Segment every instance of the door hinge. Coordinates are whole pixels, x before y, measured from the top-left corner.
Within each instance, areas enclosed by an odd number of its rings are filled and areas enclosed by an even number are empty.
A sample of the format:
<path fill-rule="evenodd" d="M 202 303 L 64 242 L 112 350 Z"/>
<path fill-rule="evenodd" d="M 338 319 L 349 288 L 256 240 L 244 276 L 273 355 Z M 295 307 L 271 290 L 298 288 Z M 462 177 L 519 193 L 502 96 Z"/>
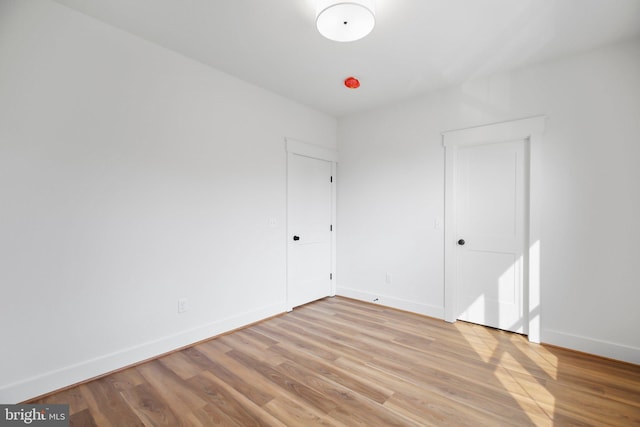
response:
<path fill-rule="evenodd" d="M 333 182 L 333 178 L 334 177 L 330 176 L 330 182 Z"/>
<path fill-rule="evenodd" d="M 330 280 L 332 280 L 332 273 L 330 273 Z"/>
<path fill-rule="evenodd" d="M 333 231 L 333 227 L 334 226 L 330 225 L 330 231 Z"/>

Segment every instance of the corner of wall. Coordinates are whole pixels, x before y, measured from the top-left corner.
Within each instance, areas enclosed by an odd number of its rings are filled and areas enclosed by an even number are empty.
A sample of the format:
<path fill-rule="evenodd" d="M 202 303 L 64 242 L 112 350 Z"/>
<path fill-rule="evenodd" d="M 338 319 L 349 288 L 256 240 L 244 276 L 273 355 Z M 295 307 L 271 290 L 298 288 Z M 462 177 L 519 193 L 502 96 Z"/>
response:
<path fill-rule="evenodd" d="M 410 312 L 439 319 L 444 319 L 444 307 L 441 307 L 418 303 L 413 301 L 406 300 L 354 289 L 346 287 L 342 287 L 338 285 L 336 295 L 361 301 L 377 304 L 388 307 Z"/>

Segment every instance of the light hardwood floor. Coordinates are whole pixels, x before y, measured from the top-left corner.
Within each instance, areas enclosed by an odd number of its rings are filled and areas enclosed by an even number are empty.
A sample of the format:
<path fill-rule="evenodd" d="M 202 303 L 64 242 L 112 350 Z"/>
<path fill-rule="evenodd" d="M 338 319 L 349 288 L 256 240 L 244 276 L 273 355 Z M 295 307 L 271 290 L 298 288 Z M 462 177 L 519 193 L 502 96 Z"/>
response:
<path fill-rule="evenodd" d="M 553 347 L 529 344 L 525 337 L 462 322 L 448 324 L 443 321 L 338 297 L 309 304 L 291 312 L 157 359 L 51 395 L 31 403 L 70 403 L 71 425 L 90 426 L 222 425 L 227 426 L 392 426 L 612 425 L 621 426 L 640 425 L 640 366 L 617 362 Z"/>

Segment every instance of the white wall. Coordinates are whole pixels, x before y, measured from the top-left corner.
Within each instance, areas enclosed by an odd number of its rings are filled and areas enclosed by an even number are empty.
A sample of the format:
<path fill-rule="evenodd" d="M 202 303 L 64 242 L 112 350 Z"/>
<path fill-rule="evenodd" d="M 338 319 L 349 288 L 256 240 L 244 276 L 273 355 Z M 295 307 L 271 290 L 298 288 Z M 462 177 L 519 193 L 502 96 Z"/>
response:
<path fill-rule="evenodd" d="M 336 120 L 252 86 L 46 0 L 3 0 L 0 4 L 0 384 L 0 403 L 16 402 L 82 380 L 282 311 L 285 307 L 285 136 L 335 148 Z M 496 75 L 384 109 L 343 119 L 339 122 L 338 292 L 440 317 L 443 310 L 443 233 L 433 222 L 443 218 L 444 162 L 440 131 L 541 114 L 549 117 L 543 148 L 545 168 L 542 256 L 542 340 L 639 363 L 640 286 L 635 266 L 640 258 L 640 167 L 640 43 L 622 45 L 511 73 Z M 177 314 L 177 299 L 188 296 L 191 307 L 187 313 Z M 385 284 L 385 272 L 392 272 L 392 284 Z M 276 218 L 279 227 L 269 228 L 269 218 Z"/>
<path fill-rule="evenodd" d="M 338 294 L 362 298 L 439 317 L 443 316 L 443 229 L 434 229 L 434 221 L 444 216 L 444 153 L 440 132 L 537 115 L 548 115 L 542 150 L 543 173 L 541 309 L 542 341 L 640 364 L 640 309 L 640 282 L 637 265 L 640 258 L 640 54 L 640 41 L 615 46 L 509 73 L 482 78 L 408 102 L 338 120 L 338 140 L 340 156 L 338 207 Z M 392 284 L 385 284 L 385 272 L 392 273 Z"/>
<path fill-rule="evenodd" d="M 153 45 L 49 1 L 3 0 L 0 4 L 0 331 L 0 403 L 17 402 L 283 311 L 285 307 L 285 268 L 286 158 L 284 136 L 336 148 L 336 120 Z M 177 314 L 177 300 L 187 296 L 191 310 Z M 277 228 L 269 228 L 269 218 L 277 219 Z"/>

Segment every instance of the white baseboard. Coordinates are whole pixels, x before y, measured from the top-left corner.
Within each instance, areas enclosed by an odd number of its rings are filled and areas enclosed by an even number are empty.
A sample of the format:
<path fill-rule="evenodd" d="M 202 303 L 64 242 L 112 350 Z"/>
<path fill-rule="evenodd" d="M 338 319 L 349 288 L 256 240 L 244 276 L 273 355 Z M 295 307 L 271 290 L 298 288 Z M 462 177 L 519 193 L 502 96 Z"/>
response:
<path fill-rule="evenodd" d="M 630 363 L 640 364 L 640 348 L 590 338 L 547 329 L 542 329 L 542 342 L 544 343 Z M 444 318 L 444 308 L 414 302 L 386 296 L 338 286 L 336 295 L 377 304 L 442 319 Z"/>
<path fill-rule="evenodd" d="M 621 361 L 637 364 L 640 364 L 640 348 L 633 347 L 591 338 L 553 330 L 543 329 L 541 342 L 578 351 Z"/>
<path fill-rule="evenodd" d="M 0 403 L 11 404 L 22 402 L 47 393 L 138 363 L 189 345 L 285 312 L 285 303 L 270 306 L 223 319 L 169 336 L 121 350 L 73 365 L 68 366 L 11 384 L 0 387 Z"/>
<path fill-rule="evenodd" d="M 414 301 L 410 301 L 379 294 L 375 294 L 338 286 L 336 295 L 363 301 L 376 303 L 385 306 L 432 317 L 442 319 L 444 318 L 444 307 L 441 307 L 418 303 Z"/>
<path fill-rule="evenodd" d="M 217 321 L 173 335 L 162 338 L 69 366 L 18 382 L 0 387 L 0 402 L 6 404 L 21 402 L 107 373 L 163 354 L 267 318 L 285 312 L 286 308 L 284 304 L 277 304 Z M 547 329 L 542 330 L 542 342 L 549 344 L 640 365 L 640 349 L 633 347 Z M 444 318 L 444 308 L 361 291 L 349 288 L 337 287 L 337 295 L 387 306 L 436 318 Z"/>

